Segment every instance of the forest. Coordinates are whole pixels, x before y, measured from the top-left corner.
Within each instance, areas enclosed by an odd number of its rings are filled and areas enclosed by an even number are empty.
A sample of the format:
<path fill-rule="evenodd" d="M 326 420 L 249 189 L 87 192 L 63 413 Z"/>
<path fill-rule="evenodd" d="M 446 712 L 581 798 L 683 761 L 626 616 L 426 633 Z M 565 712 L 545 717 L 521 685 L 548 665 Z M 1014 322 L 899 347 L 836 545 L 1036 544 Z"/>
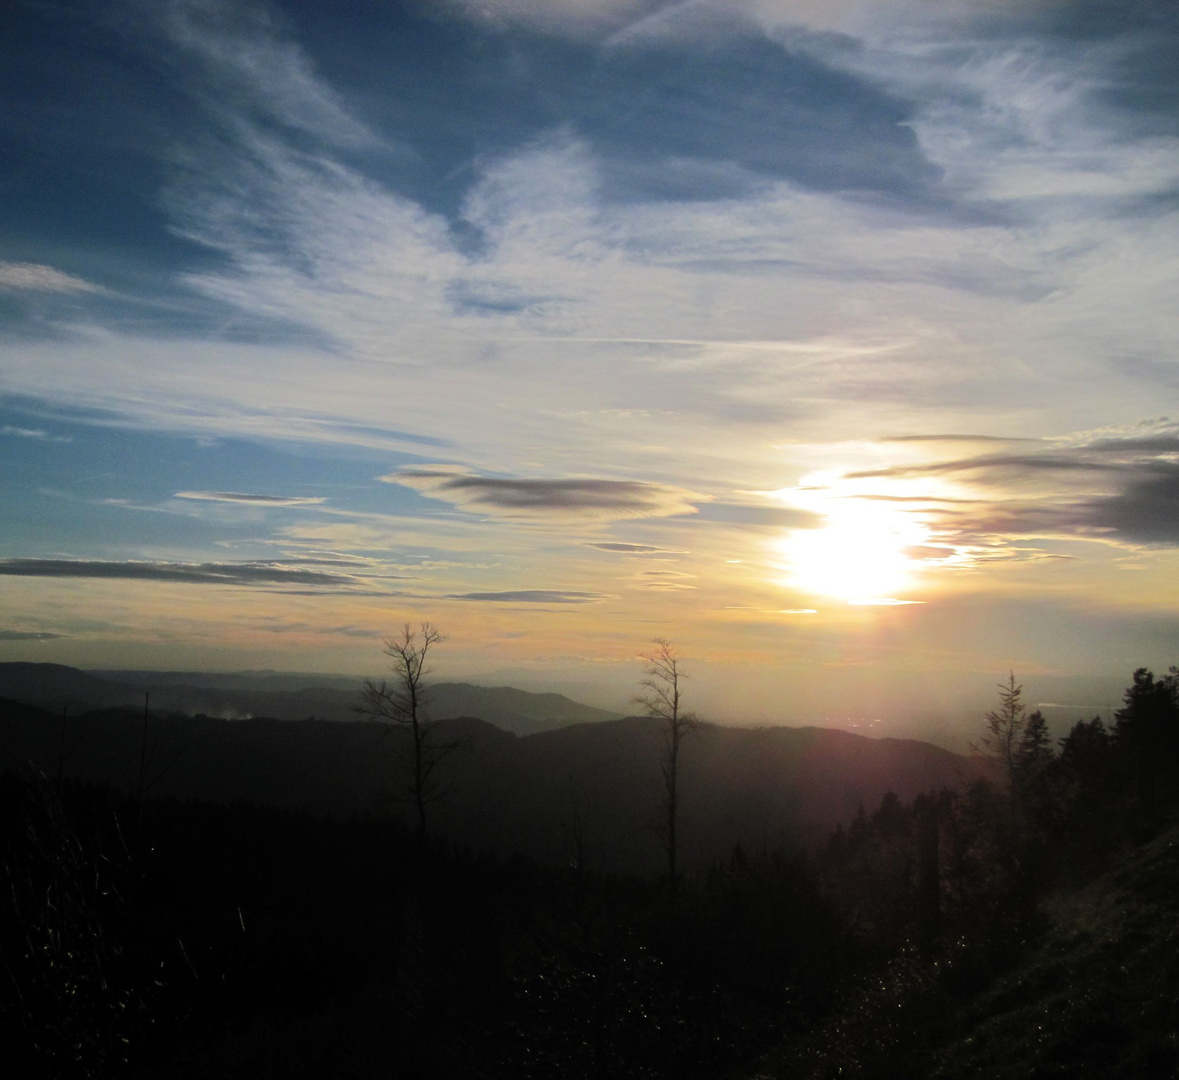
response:
<path fill-rule="evenodd" d="M 371 684 L 366 711 L 384 715 L 402 767 L 403 803 L 331 813 L 251 798 L 202 798 L 166 792 L 171 761 L 157 753 L 166 718 L 105 713 L 65 720 L 23 703 L 3 701 L 0 1024 L 13 1075 L 56 1077 L 759 1077 L 1174 1076 L 1179 1066 L 1174 1013 L 1179 983 L 1175 814 L 1179 803 L 1179 672 L 1136 671 L 1113 721 L 1083 720 L 1055 741 L 1011 674 L 979 728 L 971 768 L 927 790 L 888 791 L 817 838 L 739 837 L 706 860 L 676 860 L 700 818 L 680 814 L 694 794 L 675 757 L 702 751 L 707 733 L 681 700 L 674 650 L 661 641 L 649 657 L 639 701 L 658 813 L 642 828 L 658 859 L 646 873 L 612 867 L 584 802 L 567 801 L 557 854 L 486 848 L 445 828 L 444 792 L 420 781 L 444 775 L 456 731 L 411 715 L 427 694 L 422 638 L 407 631 L 391 683 Z M 80 734 L 91 723 L 131 732 L 121 781 L 78 768 Z"/>

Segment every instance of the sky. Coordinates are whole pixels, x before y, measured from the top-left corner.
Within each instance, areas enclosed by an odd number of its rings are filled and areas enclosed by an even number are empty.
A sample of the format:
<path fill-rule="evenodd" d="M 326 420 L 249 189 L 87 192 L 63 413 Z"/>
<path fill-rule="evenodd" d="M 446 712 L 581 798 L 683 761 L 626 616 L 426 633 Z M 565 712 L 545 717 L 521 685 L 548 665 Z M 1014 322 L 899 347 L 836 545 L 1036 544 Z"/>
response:
<path fill-rule="evenodd" d="M 449 635 L 438 651 L 440 673 L 566 687 L 600 703 L 628 702 L 651 639 L 670 638 L 695 676 L 699 705 L 717 721 L 860 722 L 884 733 L 963 722 L 1013 670 L 1036 702 L 1104 708 L 1135 667 L 1179 663 L 1179 15 L 1173 0 L 415 0 L 388 3 L 232 0 L 18 0 L 0 45 L 0 659 L 105 667 L 376 672 L 385 635 L 428 619 Z"/>

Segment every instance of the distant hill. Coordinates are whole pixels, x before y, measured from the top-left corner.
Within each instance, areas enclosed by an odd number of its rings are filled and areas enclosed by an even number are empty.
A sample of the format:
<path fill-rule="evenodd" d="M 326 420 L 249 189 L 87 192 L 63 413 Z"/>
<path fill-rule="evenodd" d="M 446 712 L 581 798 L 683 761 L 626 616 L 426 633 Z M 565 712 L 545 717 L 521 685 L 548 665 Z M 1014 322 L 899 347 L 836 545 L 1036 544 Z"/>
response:
<path fill-rule="evenodd" d="M 619 719 L 619 714 L 582 704 L 557 693 L 533 693 L 510 687 L 485 687 L 462 683 L 438 683 L 429 688 L 430 713 L 439 719 L 452 719 L 462 717 L 477 717 L 518 735 L 525 735 L 574 724 L 596 723 Z"/>
<path fill-rule="evenodd" d="M 363 680 L 357 677 L 315 672 L 280 672 L 267 669 L 231 672 L 167 671 L 126 669 L 91 669 L 87 673 L 106 680 L 139 687 L 151 687 L 180 686 L 225 689 L 260 690 L 298 690 L 310 687 L 332 687 L 348 690 L 355 689 Z"/>
<path fill-rule="evenodd" d="M 152 710 L 189 716 L 205 715 L 224 719 L 271 718 L 283 720 L 321 719 L 344 722 L 356 719 L 362 679 L 328 675 L 263 672 L 219 673 L 127 671 L 86 672 L 56 664 L 0 663 L 0 696 L 33 704 L 52 712 L 118 708 L 141 708 L 148 693 Z M 616 719 L 619 715 L 581 704 L 555 693 L 536 694 L 508 687 L 487 688 L 463 683 L 439 683 L 430 688 L 430 712 L 438 720 L 473 715 L 515 734 L 528 734 L 570 724 Z"/>
<path fill-rule="evenodd" d="M 662 865 L 656 825 L 659 820 L 661 731 L 656 721 L 634 718 L 571 726 L 520 737 L 473 717 L 446 721 L 442 733 L 463 743 L 445 766 L 449 796 L 431 807 L 431 826 L 444 836 L 504 855 L 519 851 L 553 864 L 569 859 L 568 837 L 575 823 L 584 827 L 589 864 L 608 870 L 654 872 Z M 820 844 L 834 825 L 850 818 L 861 804 L 871 810 L 889 789 L 907 800 L 923 790 L 956 784 L 972 763 L 936 746 L 909 740 L 871 739 L 834 730 L 811 728 L 742 729 L 705 726 L 683 747 L 681 779 L 684 865 L 700 867 L 729 854 L 738 841 L 749 851 Z M 342 816 L 355 812 L 395 812 L 404 769 L 405 733 L 379 723 L 152 717 L 149 726 L 149 779 L 153 794 L 227 802 L 240 799 Z M 69 753 L 61 772 L 118 785 L 131 785 L 138 768 L 143 713 L 120 708 L 72 718 L 0 701 L 0 745 L 8 762 L 27 762 L 55 776 L 63 746 Z"/>
<path fill-rule="evenodd" d="M 0 697 L 37 705 L 54 712 L 60 712 L 64 709 L 73 712 L 132 705 L 137 701 L 142 707 L 143 691 L 63 665 L 49 663 L 9 662 L 0 664 Z"/>

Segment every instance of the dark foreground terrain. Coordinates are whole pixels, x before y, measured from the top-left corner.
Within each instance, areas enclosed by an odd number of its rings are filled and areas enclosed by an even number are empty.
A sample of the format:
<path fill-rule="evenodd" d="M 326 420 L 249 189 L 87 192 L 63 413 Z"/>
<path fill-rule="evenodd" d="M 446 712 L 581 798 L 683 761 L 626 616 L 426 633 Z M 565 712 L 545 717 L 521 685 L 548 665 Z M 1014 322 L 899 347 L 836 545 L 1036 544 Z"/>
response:
<path fill-rule="evenodd" d="M 493 853 L 433 828 L 422 845 L 387 811 L 326 814 L 250 800 L 160 796 L 163 770 L 143 738 L 120 783 L 71 775 L 81 746 L 61 720 L 8 705 L 9 732 L 38 722 L 55 735 L 57 751 L 41 763 L 13 754 L 0 781 L 0 1034 L 12 1075 L 68 1077 L 650 1077 L 770 1078 L 1165 1077 L 1178 1075 L 1179 715 L 1175 681 L 1138 672 L 1113 730 L 1096 721 L 1078 724 L 1058 750 L 1034 719 L 1015 712 L 1014 753 L 990 772 L 912 796 L 889 793 L 804 851 L 766 837 L 742 840 L 673 883 L 652 873 L 608 872 L 587 857 L 577 816 L 567 819 L 564 859 Z"/>

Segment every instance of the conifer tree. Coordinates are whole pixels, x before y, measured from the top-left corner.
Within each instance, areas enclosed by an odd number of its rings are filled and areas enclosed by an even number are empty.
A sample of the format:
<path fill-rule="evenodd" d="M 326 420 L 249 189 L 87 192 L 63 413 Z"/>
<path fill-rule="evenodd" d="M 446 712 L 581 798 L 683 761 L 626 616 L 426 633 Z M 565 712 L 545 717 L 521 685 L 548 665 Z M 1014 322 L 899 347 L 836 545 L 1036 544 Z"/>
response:
<path fill-rule="evenodd" d="M 998 684 L 1000 701 L 999 708 L 986 713 L 986 731 L 977 745 L 972 744 L 972 750 L 994 761 L 1000 770 L 1008 793 L 1014 789 L 1020 758 L 1019 753 L 1026 723 L 1025 708 L 1022 701 L 1022 685 L 1017 684 L 1012 671 L 1006 684 Z"/>

